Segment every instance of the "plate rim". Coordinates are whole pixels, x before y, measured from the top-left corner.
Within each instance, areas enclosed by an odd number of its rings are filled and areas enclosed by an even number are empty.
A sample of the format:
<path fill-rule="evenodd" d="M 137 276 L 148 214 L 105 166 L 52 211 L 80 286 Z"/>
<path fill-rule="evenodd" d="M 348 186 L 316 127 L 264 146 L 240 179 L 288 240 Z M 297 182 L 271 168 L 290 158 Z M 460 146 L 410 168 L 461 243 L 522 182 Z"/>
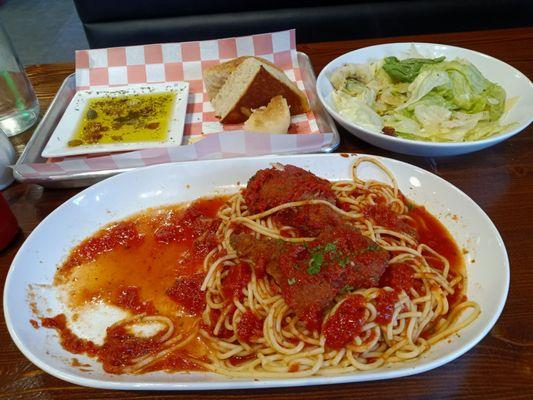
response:
<path fill-rule="evenodd" d="M 406 167 L 435 178 L 477 209 L 488 224 L 498 243 L 504 260 L 502 294 L 498 301 L 497 308 L 488 321 L 476 336 L 460 348 L 426 364 L 417 366 L 415 361 L 404 368 L 396 370 L 387 370 L 387 366 L 380 370 L 376 370 L 379 374 L 375 376 L 366 376 L 357 372 L 330 376 L 313 376 L 301 378 L 248 380 L 227 377 L 208 372 L 196 372 L 220 378 L 220 380 L 161 382 L 154 381 L 149 382 L 110 381 L 84 377 L 59 370 L 43 361 L 26 347 L 20 339 L 12 323 L 8 300 L 8 294 L 11 289 L 11 282 L 17 262 L 31 238 L 42 226 L 46 220 L 70 205 L 70 203 L 92 191 L 115 180 L 120 179 L 122 175 L 131 175 L 151 169 L 173 168 L 173 166 L 197 161 L 181 162 L 153 165 L 115 175 L 86 188 L 67 200 L 49 214 L 33 229 L 19 249 L 10 266 L 5 280 L 3 300 L 4 318 L 11 338 L 17 347 L 28 360 L 44 371 L 55 377 L 70 383 L 98 389 L 129 390 L 197 391 L 202 390 L 230 390 L 309 386 L 345 383 L 354 383 L 398 378 L 423 373 L 444 365 L 460 357 L 479 343 L 490 331 L 496 323 L 504 309 L 509 292 L 510 280 L 510 264 L 507 250 L 502 237 L 494 223 L 481 207 L 465 193 L 450 182 L 431 172 L 406 162 L 386 157 L 355 153 L 348 154 L 358 157 L 368 157 Z M 341 153 L 323 154 L 276 155 L 275 158 L 302 158 L 317 157 L 324 158 L 340 156 Z M 231 162 L 231 159 L 199 161 L 207 163 L 218 163 Z M 266 158 L 262 157 L 241 157 L 242 162 Z M 168 374 L 181 375 L 185 373 L 176 372 Z"/>
<path fill-rule="evenodd" d="M 530 89 L 533 93 L 533 82 L 523 73 L 513 66 L 493 56 L 474 50 L 458 46 L 428 42 L 416 42 L 397 42 L 378 44 L 364 47 L 347 52 L 335 58 L 326 64 L 317 77 L 317 94 L 319 99 L 330 115 L 340 123 L 345 124 L 351 127 L 374 137 L 384 138 L 392 143 L 401 144 L 408 144 L 427 149 L 449 149 L 466 148 L 471 146 L 480 147 L 484 145 L 484 147 L 506 140 L 526 129 L 533 121 L 533 115 L 522 124 L 508 132 L 503 133 L 479 140 L 464 142 L 430 142 L 421 140 L 382 135 L 378 134 L 348 120 L 338 113 L 326 100 L 318 88 L 319 83 L 329 79 L 326 75 L 326 70 L 339 59 L 346 56 L 376 48 L 383 47 L 397 47 L 414 45 L 417 46 L 439 46 L 454 50 L 456 49 L 473 53 L 479 56 L 501 63 L 517 74 L 529 84 Z"/>
<path fill-rule="evenodd" d="M 80 90 L 76 91 L 43 149 L 40 155 L 44 158 L 67 157 L 83 155 L 88 155 L 126 151 L 180 146 L 183 138 L 186 112 L 190 87 L 190 82 L 183 80 L 170 82 L 160 82 L 114 86 Z M 170 143 L 172 131 L 165 141 L 149 142 L 145 141 L 117 143 L 98 144 L 75 147 L 70 150 L 64 145 L 55 150 L 51 140 L 59 136 L 58 129 L 70 108 L 72 107 L 77 96 L 92 92 L 105 92 L 112 93 L 122 91 L 131 91 L 154 88 L 167 93 L 170 86 L 175 90 L 183 89 L 181 93 L 182 97 L 177 99 L 172 109 L 172 113 L 170 117 L 176 116 L 178 119 L 176 124 L 178 129 L 175 135 L 175 143 Z M 77 119 L 77 124 L 83 111 L 79 110 L 80 115 Z M 102 97 L 98 96 L 92 97 L 89 95 L 88 99 Z M 126 93 L 128 95 L 137 93 Z M 87 100 L 84 100 L 85 107 Z"/>

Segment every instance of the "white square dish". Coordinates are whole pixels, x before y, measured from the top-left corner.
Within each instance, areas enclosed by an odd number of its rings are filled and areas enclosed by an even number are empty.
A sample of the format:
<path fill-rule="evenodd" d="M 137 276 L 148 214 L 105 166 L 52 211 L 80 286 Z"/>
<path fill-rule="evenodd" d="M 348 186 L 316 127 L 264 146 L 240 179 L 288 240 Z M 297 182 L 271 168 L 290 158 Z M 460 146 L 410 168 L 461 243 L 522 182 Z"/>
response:
<path fill-rule="evenodd" d="M 177 82 L 115 87 L 92 90 L 81 90 L 76 93 L 59 122 L 41 155 L 46 158 L 119 151 L 136 150 L 150 148 L 177 146 L 181 145 L 182 139 L 189 87 L 189 82 Z M 103 144 L 98 143 L 89 145 L 69 146 L 69 141 L 73 139 L 74 132 L 81 122 L 89 100 L 97 98 L 112 97 L 121 97 L 134 95 L 153 94 L 174 92 L 176 96 L 171 107 L 166 138 L 160 141 L 140 141 L 107 143 Z"/>

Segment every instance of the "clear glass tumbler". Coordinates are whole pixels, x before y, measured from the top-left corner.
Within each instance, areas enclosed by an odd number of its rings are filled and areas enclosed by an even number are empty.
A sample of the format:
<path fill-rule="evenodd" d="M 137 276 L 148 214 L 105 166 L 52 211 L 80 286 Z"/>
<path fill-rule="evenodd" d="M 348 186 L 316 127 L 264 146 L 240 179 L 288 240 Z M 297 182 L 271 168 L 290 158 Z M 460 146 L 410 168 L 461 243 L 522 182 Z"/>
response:
<path fill-rule="evenodd" d="M 39 104 L 34 91 L 28 79 L 11 42 L 3 26 L 0 23 L 0 129 L 4 131 L 7 136 L 14 136 L 28 129 L 36 122 L 39 112 Z"/>

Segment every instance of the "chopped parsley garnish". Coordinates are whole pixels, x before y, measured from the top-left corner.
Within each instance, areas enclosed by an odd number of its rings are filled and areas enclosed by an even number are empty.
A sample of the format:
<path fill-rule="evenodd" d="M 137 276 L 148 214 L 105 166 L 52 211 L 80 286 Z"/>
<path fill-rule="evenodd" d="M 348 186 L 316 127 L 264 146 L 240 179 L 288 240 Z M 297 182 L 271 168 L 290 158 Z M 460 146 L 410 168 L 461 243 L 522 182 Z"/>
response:
<path fill-rule="evenodd" d="M 349 285 L 345 285 L 341 290 L 340 293 L 343 294 L 347 293 L 353 290 L 355 288 Z"/>
<path fill-rule="evenodd" d="M 306 272 L 312 275 L 318 274 L 321 270 L 322 265 L 323 261 L 323 254 L 321 253 L 313 253 L 309 261 L 309 266 Z"/>
<path fill-rule="evenodd" d="M 342 257 L 338 259 L 338 263 L 343 269 L 350 261 L 350 260 L 349 256 L 347 256 L 343 258 Z"/>
<path fill-rule="evenodd" d="M 309 261 L 309 266 L 306 272 L 312 275 L 318 274 L 321 270 L 327 254 L 331 254 L 327 260 L 338 263 L 343 269 L 350 261 L 350 256 L 344 254 L 339 250 L 334 242 L 331 242 L 324 245 L 318 245 L 312 248 L 308 248 L 311 253 Z M 371 245 L 367 250 L 371 251 L 380 249 L 380 247 L 376 245 Z"/>
<path fill-rule="evenodd" d="M 333 243 L 329 243 L 324 247 L 324 251 L 327 252 L 335 252 L 337 249 L 335 244 Z"/>
<path fill-rule="evenodd" d="M 292 286 L 293 285 L 296 283 L 296 278 L 289 278 L 287 281 L 288 284 Z"/>
<path fill-rule="evenodd" d="M 335 243 L 328 243 L 324 246 L 320 245 L 315 246 L 312 250 L 311 255 L 309 262 L 309 266 L 307 272 L 312 275 L 318 274 L 321 270 L 324 259 L 324 255 L 327 253 L 336 253 L 337 249 Z"/>
<path fill-rule="evenodd" d="M 369 245 L 366 249 L 366 251 L 377 251 L 381 250 L 381 247 L 379 245 L 375 244 L 373 244 Z"/>

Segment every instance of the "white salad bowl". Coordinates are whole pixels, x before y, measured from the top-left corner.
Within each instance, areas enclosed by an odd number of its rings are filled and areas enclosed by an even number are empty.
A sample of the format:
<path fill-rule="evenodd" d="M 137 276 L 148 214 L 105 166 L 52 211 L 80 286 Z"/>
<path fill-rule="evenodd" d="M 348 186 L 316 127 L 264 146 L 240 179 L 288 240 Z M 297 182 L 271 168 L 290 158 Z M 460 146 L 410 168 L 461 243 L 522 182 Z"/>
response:
<path fill-rule="evenodd" d="M 326 109 L 338 123 L 355 136 L 374 145 L 394 152 L 420 156 L 447 156 L 468 153 L 483 149 L 492 146 L 505 140 L 524 130 L 533 121 L 533 84 L 524 74 L 508 64 L 490 56 L 474 51 L 458 47 L 439 44 L 423 43 L 393 43 L 367 47 L 349 52 L 333 60 L 320 72 L 317 82 L 318 97 Z M 479 69 L 485 78 L 500 85 L 506 92 L 508 100 L 514 98 L 516 102 L 511 108 L 505 112 L 500 121 L 502 125 L 511 124 L 508 128 L 497 134 L 481 140 L 465 142 L 428 142 L 419 140 L 405 139 L 371 131 L 346 119 L 337 112 L 331 98 L 334 89 L 330 82 L 329 78 L 336 69 L 347 63 L 366 63 L 379 60 L 388 56 L 395 56 L 401 59 L 405 57 L 413 48 L 424 57 L 433 58 L 444 56 L 449 60 L 457 58 L 466 59 Z"/>

